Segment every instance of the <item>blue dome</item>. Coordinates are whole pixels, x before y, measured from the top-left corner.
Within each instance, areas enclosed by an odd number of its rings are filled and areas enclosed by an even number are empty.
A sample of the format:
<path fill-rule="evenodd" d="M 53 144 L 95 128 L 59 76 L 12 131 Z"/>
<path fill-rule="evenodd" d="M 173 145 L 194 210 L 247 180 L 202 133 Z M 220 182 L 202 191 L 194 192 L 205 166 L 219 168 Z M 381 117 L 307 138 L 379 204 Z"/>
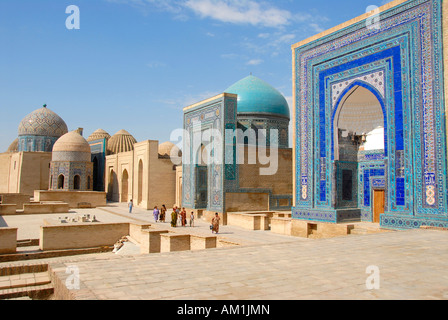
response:
<path fill-rule="evenodd" d="M 290 113 L 288 103 L 282 94 L 273 87 L 264 81 L 254 76 L 251 75 L 237 82 L 228 88 L 225 92 L 239 95 L 237 106 L 238 113 L 247 113 L 270 114 L 286 117 L 290 120 Z"/>

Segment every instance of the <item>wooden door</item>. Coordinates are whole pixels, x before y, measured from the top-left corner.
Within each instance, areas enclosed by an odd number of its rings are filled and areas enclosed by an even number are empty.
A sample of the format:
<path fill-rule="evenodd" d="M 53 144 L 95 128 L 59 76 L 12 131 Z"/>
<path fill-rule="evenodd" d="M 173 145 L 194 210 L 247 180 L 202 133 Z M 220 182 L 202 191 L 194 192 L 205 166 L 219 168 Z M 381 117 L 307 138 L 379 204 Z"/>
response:
<path fill-rule="evenodd" d="M 373 222 L 375 223 L 379 223 L 380 221 L 380 214 L 383 214 L 385 210 L 385 191 L 383 190 L 374 190 L 373 201 L 374 199 L 373 208 Z"/>

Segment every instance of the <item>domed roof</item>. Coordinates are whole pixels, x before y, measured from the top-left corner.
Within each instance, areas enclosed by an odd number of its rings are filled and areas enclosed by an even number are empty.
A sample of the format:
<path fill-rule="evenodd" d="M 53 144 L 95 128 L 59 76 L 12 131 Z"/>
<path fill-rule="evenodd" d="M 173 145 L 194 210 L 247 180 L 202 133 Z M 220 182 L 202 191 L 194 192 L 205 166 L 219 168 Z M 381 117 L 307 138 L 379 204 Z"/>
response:
<path fill-rule="evenodd" d="M 67 126 L 63 119 L 44 105 L 44 107 L 34 111 L 28 115 L 23 119 L 19 125 L 18 132 L 19 136 L 29 135 L 33 135 L 51 137 L 60 137 L 68 132 Z"/>
<path fill-rule="evenodd" d="M 251 75 L 237 82 L 228 88 L 225 92 L 238 95 L 237 108 L 238 113 L 247 113 L 270 114 L 290 118 L 290 113 L 288 103 L 282 94 L 276 89 L 264 81 L 254 76 Z"/>
<path fill-rule="evenodd" d="M 11 144 L 8 149 L 7 152 L 9 153 L 13 153 L 18 152 L 19 140 L 17 137 Z"/>
<path fill-rule="evenodd" d="M 105 130 L 101 129 L 98 129 L 92 133 L 87 139 L 87 141 L 91 142 L 92 141 L 103 139 L 105 138 L 107 140 L 111 138 L 111 137 Z"/>
<path fill-rule="evenodd" d="M 86 140 L 76 131 L 72 131 L 62 136 L 62 137 L 57 140 L 53 147 L 52 157 L 52 161 L 74 161 L 91 162 L 91 151 L 90 146 Z"/>
<path fill-rule="evenodd" d="M 160 156 L 170 156 L 173 149 L 174 147 L 175 153 L 177 150 L 177 154 L 174 155 L 179 156 L 181 155 L 181 151 L 180 150 L 176 145 L 169 141 L 168 141 L 159 145 L 158 152 Z"/>
<path fill-rule="evenodd" d="M 131 151 L 134 149 L 134 144 L 138 142 L 137 141 L 132 135 L 125 130 L 120 130 L 109 139 L 107 145 L 107 153 L 110 154 L 114 154 Z"/>
<path fill-rule="evenodd" d="M 80 134 L 75 131 L 71 131 L 63 136 L 57 140 L 53 147 L 53 152 L 85 152 L 90 153 L 91 151 L 90 146 L 86 140 Z"/>

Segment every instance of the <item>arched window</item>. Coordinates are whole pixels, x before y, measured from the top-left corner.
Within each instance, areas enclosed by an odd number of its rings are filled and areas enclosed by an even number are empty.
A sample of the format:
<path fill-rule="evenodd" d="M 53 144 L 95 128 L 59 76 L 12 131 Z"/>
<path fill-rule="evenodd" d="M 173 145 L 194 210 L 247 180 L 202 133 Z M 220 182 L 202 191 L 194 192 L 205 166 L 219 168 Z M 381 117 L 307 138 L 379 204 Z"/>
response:
<path fill-rule="evenodd" d="M 59 174 L 58 181 L 58 189 L 64 189 L 64 182 L 65 178 L 63 174 L 61 174 L 60 176 Z"/>

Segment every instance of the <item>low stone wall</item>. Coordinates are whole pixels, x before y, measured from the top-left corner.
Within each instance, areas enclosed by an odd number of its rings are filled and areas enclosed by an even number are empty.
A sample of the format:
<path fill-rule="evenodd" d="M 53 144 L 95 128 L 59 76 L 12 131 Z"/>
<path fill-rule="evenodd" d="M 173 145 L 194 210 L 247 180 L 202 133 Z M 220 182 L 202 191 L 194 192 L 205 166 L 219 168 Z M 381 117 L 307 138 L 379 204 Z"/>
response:
<path fill-rule="evenodd" d="M 268 230 L 270 229 L 269 225 L 273 212 L 260 213 L 254 212 L 252 213 L 248 212 L 240 213 L 227 213 L 227 224 L 229 225 L 241 227 L 245 229 L 252 230 Z"/>
<path fill-rule="evenodd" d="M 1 204 L 0 207 L 0 215 L 14 215 L 16 214 L 17 206 L 14 204 Z"/>
<path fill-rule="evenodd" d="M 64 203 L 68 203 L 70 208 L 83 208 L 87 207 L 92 208 L 106 206 L 106 192 L 84 191 L 58 191 L 36 190 L 34 193 L 34 201 L 40 202 L 51 201 L 63 201 Z"/>
<path fill-rule="evenodd" d="M 290 236 L 291 234 L 291 220 L 290 218 L 278 217 L 273 217 L 271 220 L 271 232 L 278 234 L 286 235 Z"/>
<path fill-rule="evenodd" d="M 14 204 L 16 205 L 18 209 L 22 209 L 24 204 L 26 203 L 30 203 L 31 199 L 29 195 L 17 193 L 2 193 L 0 194 L 1 204 Z"/>
<path fill-rule="evenodd" d="M 294 236 L 309 238 L 328 238 L 340 236 L 345 236 L 349 234 L 352 227 L 353 229 L 353 225 L 343 224 L 338 224 L 315 222 L 301 220 L 291 219 L 291 235 Z"/>
<path fill-rule="evenodd" d="M 160 233 L 160 252 L 172 252 L 176 251 L 197 250 L 203 250 L 207 249 L 216 248 L 218 242 L 216 236 L 211 236 L 193 235 L 187 234 L 165 233 Z"/>
<path fill-rule="evenodd" d="M 121 237 L 129 235 L 130 225 L 129 223 L 93 223 L 89 224 L 66 224 L 58 226 L 52 225 L 41 226 L 40 233 L 40 250 L 57 250 L 68 249 L 89 248 L 114 245 Z"/>
<path fill-rule="evenodd" d="M 8 227 L 4 228 L 0 228 L 0 254 L 6 254 L 15 253 L 17 248 L 17 228 L 11 228 Z"/>
<path fill-rule="evenodd" d="M 23 205 L 24 211 L 23 209 L 23 214 L 45 214 L 68 213 L 69 211 L 69 205 L 66 203 L 46 203 L 42 204 L 42 203 L 37 204 L 33 203 L 34 204 L 25 204 Z"/>

